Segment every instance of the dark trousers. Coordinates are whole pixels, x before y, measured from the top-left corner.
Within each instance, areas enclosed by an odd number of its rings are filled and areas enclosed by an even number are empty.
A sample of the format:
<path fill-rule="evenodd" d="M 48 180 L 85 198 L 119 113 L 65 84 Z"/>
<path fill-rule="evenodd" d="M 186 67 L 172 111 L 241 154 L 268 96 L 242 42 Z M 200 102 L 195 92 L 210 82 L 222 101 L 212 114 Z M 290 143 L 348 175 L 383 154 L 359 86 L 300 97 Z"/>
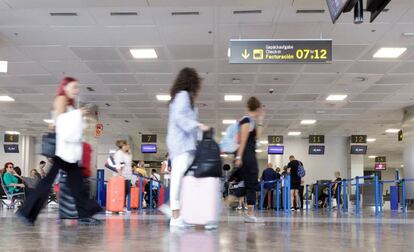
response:
<path fill-rule="evenodd" d="M 128 196 L 130 195 L 131 185 L 131 180 L 125 180 L 125 206 L 128 206 Z"/>
<path fill-rule="evenodd" d="M 102 210 L 95 200 L 90 199 L 88 194 L 83 189 L 83 182 L 81 170 L 76 163 L 68 163 L 58 157 L 54 157 L 54 162 L 47 175 L 42 179 L 34 190 L 26 200 L 22 207 L 19 209 L 18 213 L 27 218 L 31 221 L 34 222 L 43 207 L 47 201 L 50 189 L 60 169 L 64 170 L 67 174 L 67 185 L 70 189 L 72 195 L 75 200 L 79 218 L 85 218 L 90 217 Z"/>

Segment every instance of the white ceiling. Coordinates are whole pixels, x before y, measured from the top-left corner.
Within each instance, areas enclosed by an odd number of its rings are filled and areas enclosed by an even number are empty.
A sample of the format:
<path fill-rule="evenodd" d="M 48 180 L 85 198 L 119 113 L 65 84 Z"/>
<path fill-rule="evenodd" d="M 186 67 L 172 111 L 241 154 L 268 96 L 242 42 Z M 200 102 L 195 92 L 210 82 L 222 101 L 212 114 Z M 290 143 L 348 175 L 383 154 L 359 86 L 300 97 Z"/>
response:
<path fill-rule="evenodd" d="M 15 129 L 32 135 L 46 130 L 43 119 L 48 117 L 54 92 L 59 79 L 65 75 L 77 77 L 83 85 L 81 100 L 99 104 L 106 132 L 115 134 L 127 132 L 135 136 L 139 131 L 159 133 L 161 139 L 166 133 L 167 104 L 155 101 L 155 94 L 167 93 L 176 73 L 184 66 L 195 67 L 205 79 L 199 100 L 201 120 L 221 131 L 226 127 L 221 124 L 222 119 L 236 119 L 243 114 L 243 103 L 225 103 L 223 97 L 225 93 L 243 94 L 244 100 L 251 95 L 259 97 L 266 106 L 267 117 L 265 134 L 285 134 L 290 130 L 301 130 L 303 134 L 318 133 L 329 135 L 346 135 L 361 133 L 379 139 L 369 150 L 374 154 L 400 155 L 401 147 L 394 136 L 383 135 L 385 129 L 392 127 L 400 128 L 403 108 L 414 104 L 414 37 L 403 37 L 402 32 L 414 32 L 414 2 L 410 0 L 392 0 L 388 7 L 389 11 L 381 14 L 374 24 L 353 25 L 352 13 L 342 15 L 336 25 L 332 25 L 328 12 L 321 14 L 296 14 L 297 9 L 326 9 L 325 0 L 197 0 L 71 0 L 0 0 L 0 60 L 9 60 L 9 73 L 0 73 L 0 93 L 16 98 L 16 103 L 2 103 L 0 109 L 0 130 Z M 333 38 L 334 64 L 319 65 L 229 65 L 227 57 L 228 40 L 232 38 L 306 39 Z M 380 46 L 403 46 L 408 48 L 407 52 L 398 60 L 376 60 L 371 57 Z M 132 48 L 155 48 L 159 56 L 157 60 L 134 60 L 128 52 Z M 349 95 L 347 101 L 336 103 L 324 101 L 329 93 L 345 93 Z M 51 17 L 49 12 L 77 12 L 77 17 Z M 173 11 L 199 11 L 199 16 L 172 16 Z M 234 15 L 233 10 L 262 10 L 261 14 Z M 316 126 L 300 126 L 300 119 L 318 119 Z M 138 16 L 111 16 L 110 12 L 138 12 Z M 365 77 L 366 81 L 357 83 L 354 77 Z M 276 89 L 274 94 L 268 94 L 269 87 Z M 96 92 L 87 92 L 86 87 L 93 87 Z M 233 84 L 233 78 L 241 79 L 239 84 Z M 369 20 L 369 12 L 364 15 Z"/>

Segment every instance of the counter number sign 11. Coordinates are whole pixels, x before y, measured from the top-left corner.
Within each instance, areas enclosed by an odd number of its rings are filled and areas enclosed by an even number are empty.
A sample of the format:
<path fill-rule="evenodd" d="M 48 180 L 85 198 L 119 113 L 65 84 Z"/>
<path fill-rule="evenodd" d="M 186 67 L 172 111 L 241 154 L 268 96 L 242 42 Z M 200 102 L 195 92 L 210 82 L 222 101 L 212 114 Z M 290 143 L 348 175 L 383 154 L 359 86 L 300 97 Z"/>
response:
<path fill-rule="evenodd" d="M 325 143 L 324 135 L 309 135 L 309 143 L 312 144 L 321 144 Z"/>

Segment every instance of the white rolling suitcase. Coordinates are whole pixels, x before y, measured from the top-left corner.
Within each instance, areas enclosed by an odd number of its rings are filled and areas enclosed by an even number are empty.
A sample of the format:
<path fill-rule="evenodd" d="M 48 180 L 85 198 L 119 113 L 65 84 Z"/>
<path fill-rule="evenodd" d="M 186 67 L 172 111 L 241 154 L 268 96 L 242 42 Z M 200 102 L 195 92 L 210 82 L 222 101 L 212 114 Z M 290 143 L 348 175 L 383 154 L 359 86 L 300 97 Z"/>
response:
<path fill-rule="evenodd" d="M 180 214 L 183 219 L 187 224 L 200 225 L 217 225 L 219 220 L 219 216 L 221 208 L 221 203 L 220 178 L 213 177 L 201 178 L 196 178 L 193 176 L 184 176 L 182 184 L 180 201 L 181 205 Z"/>

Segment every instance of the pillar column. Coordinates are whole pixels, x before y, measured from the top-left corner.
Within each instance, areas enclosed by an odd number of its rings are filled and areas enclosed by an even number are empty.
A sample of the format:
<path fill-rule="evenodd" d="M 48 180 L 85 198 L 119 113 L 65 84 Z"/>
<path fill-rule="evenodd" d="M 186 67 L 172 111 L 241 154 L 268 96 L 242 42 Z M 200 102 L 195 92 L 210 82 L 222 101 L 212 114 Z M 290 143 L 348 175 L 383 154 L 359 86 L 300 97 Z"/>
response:
<path fill-rule="evenodd" d="M 414 106 L 411 106 L 404 109 L 404 114 L 402 124 L 404 149 L 403 153 L 404 171 L 404 178 L 414 178 Z M 409 181 L 406 185 L 407 199 L 412 200 L 414 199 L 414 183 Z"/>
<path fill-rule="evenodd" d="M 273 166 L 273 168 L 280 167 L 282 172 L 283 170 L 283 155 L 268 155 L 268 163 L 271 163 Z"/>
<path fill-rule="evenodd" d="M 21 168 L 23 177 L 24 176 L 29 176 L 30 170 L 37 167 L 36 166 L 35 143 L 35 138 L 31 136 L 21 136 L 21 144 L 20 148 L 21 162 L 22 167 Z"/>

